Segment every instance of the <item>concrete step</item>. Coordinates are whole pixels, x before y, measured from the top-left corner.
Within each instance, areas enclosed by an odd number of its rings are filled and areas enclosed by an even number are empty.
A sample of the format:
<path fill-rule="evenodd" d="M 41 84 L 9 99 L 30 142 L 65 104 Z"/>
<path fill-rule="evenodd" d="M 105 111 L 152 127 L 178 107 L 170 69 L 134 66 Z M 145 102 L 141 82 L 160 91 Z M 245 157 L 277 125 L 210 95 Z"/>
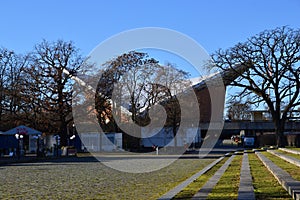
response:
<path fill-rule="evenodd" d="M 254 187 L 253 189 L 252 177 L 250 169 L 249 161 L 247 152 L 246 154 L 245 152 L 243 156 L 241 171 L 240 176 L 240 182 L 238 194 L 238 200 L 255 200 Z"/>
<path fill-rule="evenodd" d="M 232 161 L 233 159 L 236 155 L 232 155 L 219 169 L 206 183 L 192 198 L 192 200 L 199 200 L 206 199 L 209 194 L 218 182 L 219 180 L 222 176 Z"/>
<path fill-rule="evenodd" d="M 258 157 L 263 163 L 267 168 L 274 176 L 286 191 L 291 195 L 293 199 L 298 200 L 300 200 L 300 181 L 298 181 L 294 179 L 285 171 L 281 168 L 276 165 L 270 160 L 261 153 L 259 152 L 255 152 Z"/>
<path fill-rule="evenodd" d="M 213 167 L 222 160 L 224 159 L 224 157 L 220 157 L 220 158 L 214 161 L 198 172 L 180 184 L 165 194 L 161 196 L 158 200 L 169 200 L 171 199 L 178 193 L 199 177 L 205 173 Z"/>
<path fill-rule="evenodd" d="M 300 160 L 291 156 L 285 155 L 281 153 L 276 151 L 277 150 L 267 150 L 268 152 L 282 159 L 295 165 L 299 167 L 300 167 Z"/>
<path fill-rule="evenodd" d="M 280 150 L 290 153 L 300 155 L 300 151 L 296 150 L 289 149 L 285 148 L 277 148 Z"/>

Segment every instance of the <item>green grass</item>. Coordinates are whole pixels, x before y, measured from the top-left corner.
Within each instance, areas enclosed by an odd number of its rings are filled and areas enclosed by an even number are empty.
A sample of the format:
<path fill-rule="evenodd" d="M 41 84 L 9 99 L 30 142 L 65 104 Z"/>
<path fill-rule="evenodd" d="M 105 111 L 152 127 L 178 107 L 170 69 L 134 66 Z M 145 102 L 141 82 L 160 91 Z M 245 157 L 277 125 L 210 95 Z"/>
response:
<path fill-rule="evenodd" d="M 124 173 L 112 169 L 105 166 L 99 162 L 54 162 L 42 163 L 20 164 L 0 167 L 0 199 L 91 199 L 152 199 L 156 199 L 200 170 L 215 159 L 180 159 L 167 167 L 155 172 L 139 174 Z"/>
<path fill-rule="evenodd" d="M 210 194 L 208 195 L 208 199 L 210 200 L 215 199 L 224 200 L 228 199 L 229 200 L 237 199 L 238 195 L 239 186 L 240 180 L 240 173 L 242 162 L 242 155 L 237 155 L 232 161 L 228 168 L 222 176 L 221 178 Z"/>
<path fill-rule="evenodd" d="M 98 162 L 59 162 L 37 163 L 0 166 L 0 199 L 156 199 L 194 174 L 213 161 L 213 159 L 179 159 L 169 166 L 158 171 L 140 174 L 132 174 L 119 172 L 105 166 Z M 270 172 L 266 169 L 254 153 L 249 153 L 249 160 L 254 183 L 256 199 L 280 199 L 284 200 L 291 199 L 287 192 L 282 188 Z M 240 169 L 239 171 L 241 155 L 237 155 L 214 189 L 210 199 L 236 199 Z M 186 199 L 191 198 L 224 163 L 229 158 L 224 158 L 223 160 L 192 183 L 177 195 L 175 199 Z M 275 159 L 279 162 L 281 167 L 296 177 L 300 178 L 300 172 L 299 168 L 265 152 L 264 154 L 271 159 Z M 229 187 L 225 190 L 223 187 Z M 222 195 L 222 198 L 217 197 Z"/>
<path fill-rule="evenodd" d="M 295 179 L 299 181 L 300 181 L 300 168 L 295 165 L 288 162 L 270 153 L 264 152 L 263 154 L 278 166 L 287 172 Z"/>
<path fill-rule="evenodd" d="M 190 184 L 175 196 L 173 199 L 189 199 L 193 197 L 200 189 L 215 173 L 226 161 L 229 158 L 227 157 L 226 157 L 216 165 L 204 174 L 200 176 L 200 177 Z"/>
<path fill-rule="evenodd" d="M 252 154 L 248 154 L 252 177 L 253 177 L 253 183 L 255 195 L 257 200 L 288 200 L 292 199 L 290 196 L 282 187 L 274 177 L 254 153 Z"/>
<path fill-rule="evenodd" d="M 293 157 L 300 160 L 300 155 L 299 154 L 295 154 L 280 150 L 278 150 L 278 152 L 283 154 L 286 155 Z"/>
<path fill-rule="evenodd" d="M 298 147 L 285 147 L 288 149 L 299 151 L 300 151 L 300 148 Z"/>

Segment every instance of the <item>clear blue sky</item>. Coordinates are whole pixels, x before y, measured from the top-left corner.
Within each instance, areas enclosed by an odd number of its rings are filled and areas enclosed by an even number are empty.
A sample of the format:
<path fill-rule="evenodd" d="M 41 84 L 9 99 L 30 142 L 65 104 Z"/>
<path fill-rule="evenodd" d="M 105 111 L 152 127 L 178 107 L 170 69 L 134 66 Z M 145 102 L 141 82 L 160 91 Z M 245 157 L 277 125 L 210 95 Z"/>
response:
<path fill-rule="evenodd" d="M 0 46 L 8 48 L 20 53 L 24 53 L 32 50 L 34 45 L 38 43 L 43 39 L 51 41 L 59 39 L 74 41 L 75 45 L 80 48 L 83 55 L 87 55 L 91 50 L 101 42 L 111 36 L 125 30 L 143 27 L 161 27 L 173 29 L 181 32 L 193 38 L 199 43 L 210 53 L 220 48 L 227 48 L 232 46 L 241 41 L 245 41 L 249 37 L 264 30 L 286 25 L 296 28 L 300 28 L 300 0 L 294 0 L 281 1 L 277 0 L 234 0 L 202 0 L 153 0 L 149 1 L 135 0 L 124 1 L 116 0 L 105 0 L 101 1 L 97 0 L 75 1 L 67 0 L 63 1 L 59 0 L 46 1 L 32 0 L 21 1 L 11 0 L 0 0 Z"/>
<path fill-rule="evenodd" d="M 74 0 L 51 0 L 46 1 L 34 0 L 26 0 L 22 1 L 12 0 L 0 0 L 0 46 L 13 50 L 19 53 L 25 53 L 31 51 L 34 45 L 45 39 L 49 41 L 54 41 L 58 39 L 62 39 L 67 41 L 72 40 L 84 56 L 88 55 L 97 45 L 106 39 L 120 32 L 134 28 L 149 27 L 160 27 L 172 29 L 183 33 L 189 36 L 195 40 L 205 48 L 209 54 L 220 48 L 225 49 L 245 40 L 250 37 L 266 29 L 272 29 L 281 26 L 287 25 L 293 28 L 300 28 L 300 0 L 194 0 L 126 0 L 88 0 L 84 1 Z"/>

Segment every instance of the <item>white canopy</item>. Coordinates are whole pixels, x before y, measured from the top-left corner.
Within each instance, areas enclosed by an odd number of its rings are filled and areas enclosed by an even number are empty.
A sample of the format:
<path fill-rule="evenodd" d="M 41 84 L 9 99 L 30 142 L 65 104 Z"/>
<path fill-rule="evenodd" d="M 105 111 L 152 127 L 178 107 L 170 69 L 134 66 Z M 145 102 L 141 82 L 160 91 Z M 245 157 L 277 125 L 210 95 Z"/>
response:
<path fill-rule="evenodd" d="M 2 133 L 5 135 L 13 135 L 17 134 L 30 135 L 39 135 L 43 134 L 41 132 L 36 130 L 23 125 L 16 127 L 5 132 Z"/>

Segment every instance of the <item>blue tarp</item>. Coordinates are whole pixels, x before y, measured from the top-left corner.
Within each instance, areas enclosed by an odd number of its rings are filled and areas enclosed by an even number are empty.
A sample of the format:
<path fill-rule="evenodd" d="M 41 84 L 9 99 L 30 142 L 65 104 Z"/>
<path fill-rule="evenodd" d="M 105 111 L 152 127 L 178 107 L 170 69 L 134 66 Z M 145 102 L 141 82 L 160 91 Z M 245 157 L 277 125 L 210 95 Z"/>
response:
<path fill-rule="evenodd" d="M 16 127 L 5 132 L 1 132 L 0 135 L 0 149 L 17 148 L 18 146 L 18 140 L 17 140 L 15 135 L 17 134 L 26 135 L 39 135 L 43 134 L 39 131 L 35 130 L 23 125 Z"/>
<path fill-rule="evenodd" d="M 18 147 L 18 141 L 15 137 L 14 135 L 0 135 L 0 149 L 16 148 Z"/>

